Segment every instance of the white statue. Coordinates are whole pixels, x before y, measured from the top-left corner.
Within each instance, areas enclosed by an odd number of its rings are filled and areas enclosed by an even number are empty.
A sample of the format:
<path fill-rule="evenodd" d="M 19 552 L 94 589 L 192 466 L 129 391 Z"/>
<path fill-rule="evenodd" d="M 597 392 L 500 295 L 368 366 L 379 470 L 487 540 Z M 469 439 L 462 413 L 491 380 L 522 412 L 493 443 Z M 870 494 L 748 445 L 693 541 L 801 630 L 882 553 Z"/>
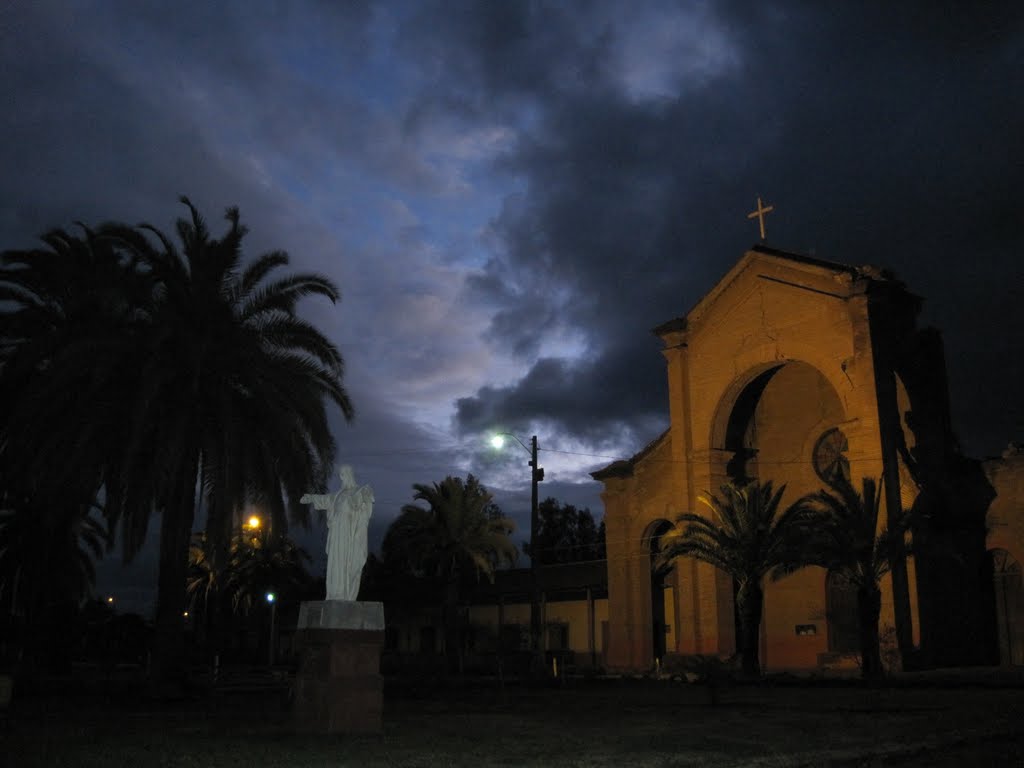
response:
<path fill-rule="evenodd" d="M 326 547 L 327 559 L 326 600 L 357 600 L 362 572 L 368 553 L 367 530 L 374 500 L 373 492 L 369 485 L 357 486 L 351 466 L 342 464 L 338 469 L 343 486 L 335 494 L 304 494 L 299 503 L 313 505 L 314 509 L 326 511 L 328 534 Z"/>

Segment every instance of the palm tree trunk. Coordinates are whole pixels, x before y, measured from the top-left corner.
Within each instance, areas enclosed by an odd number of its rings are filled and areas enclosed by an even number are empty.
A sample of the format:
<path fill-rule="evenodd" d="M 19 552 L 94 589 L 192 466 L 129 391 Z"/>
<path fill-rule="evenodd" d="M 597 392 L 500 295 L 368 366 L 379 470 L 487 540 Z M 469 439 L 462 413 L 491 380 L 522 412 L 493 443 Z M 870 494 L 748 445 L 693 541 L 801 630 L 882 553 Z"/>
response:
<path fill-rule="evenodd" d="M 184 633 L 185 587 L 188 570 L 188 555 L 195 508 L 196 458 L 191 456 L 185 458 L 177 479 L 177 488 L 161 516 L 159 572 L 152 666 L 150 673 L 151 692 L 159 697 L 180 693 L 184 680 L 185 665 L 184 650 Z"/>
<path fill-rule="evenodd" d="M 739 630 L 742 671 L 745 677 L 760 677 L 761 670 L 759 661 L 760 627 L 763 605 L 763 591 L 760 583 L 748 582 L 740 585 L 736 595 L 737 607 L 737 613 L 740 625 Z"/>
<path fill-rule="evenodd" d="M 860 647 L 862 666 L 862 677 L 867 680 L 880 678 L 883 673 L 879 644 L 879 623 L 881 607 L 881 595 L 877 585 L 859 586 L 857 593 L 858 622 Z"/>

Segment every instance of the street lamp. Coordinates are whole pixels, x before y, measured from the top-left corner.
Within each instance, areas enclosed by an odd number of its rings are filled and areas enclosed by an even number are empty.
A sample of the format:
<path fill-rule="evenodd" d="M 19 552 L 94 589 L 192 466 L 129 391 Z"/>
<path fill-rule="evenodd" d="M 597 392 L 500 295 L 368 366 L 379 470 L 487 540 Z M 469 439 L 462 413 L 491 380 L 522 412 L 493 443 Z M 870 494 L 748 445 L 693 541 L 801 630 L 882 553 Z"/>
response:
<path fill-rule="evenodd" d="M 268 646 L 268 666 L 273 666 L 275 656 L 274 652 L 275 638 L 274 632 L 276 611 L 276 596 L 274 592 L 267 592 L 265 596 L 266 601 L 270 605 L 271 613 Z"/>
<path fill-rule="evenodd" d="M 531 650 L 536 651 L 540 649 L 540 593 L 538 573 L 539 563 L 539 554 L 537 548 L 537 537 L 539 526 L 538 485 L 544 478 L 544 469 L 538 466 L 538 443 L 536 435 L 532 436 L 529 447 L 515 435 L 507 432 L 494 435 L 491 440 L 492 446 L 500 450 L 505 444 L 504 437 L 511 437 L 525 450 L 530 454 L 531 484 L 530 552 L 531 560 L 531 577 L 532 587 L 530 616 L 531 628 Z"/>
<path fill-rule="evenodd" d="M 242 527 L 247 530 L 250 535 L 250 542 L 254 548 L 258 548 L 260 544 L 260 532 L 262 525 L 262 521 L 260 517 L 254 514 L 248 517 Z"/>

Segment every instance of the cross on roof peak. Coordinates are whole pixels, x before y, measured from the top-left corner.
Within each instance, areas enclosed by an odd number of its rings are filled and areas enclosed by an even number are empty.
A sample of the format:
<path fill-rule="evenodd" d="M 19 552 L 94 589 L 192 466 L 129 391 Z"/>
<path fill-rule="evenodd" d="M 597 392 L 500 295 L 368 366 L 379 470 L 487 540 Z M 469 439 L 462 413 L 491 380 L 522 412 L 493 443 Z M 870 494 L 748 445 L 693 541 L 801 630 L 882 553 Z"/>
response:
<path fill-rule="evenodd" d="M 757 206 L 756 210 L 748 214 L 748 219 L 752 219 L 756 218 L 759 220 L 760 236 L 763 241 L 766 238 L 765 231 L 765 226 L 764 219 L 766 214 L 774 210 L 774 205 L 763 206 L 760 196 L 757 196 Z"/>

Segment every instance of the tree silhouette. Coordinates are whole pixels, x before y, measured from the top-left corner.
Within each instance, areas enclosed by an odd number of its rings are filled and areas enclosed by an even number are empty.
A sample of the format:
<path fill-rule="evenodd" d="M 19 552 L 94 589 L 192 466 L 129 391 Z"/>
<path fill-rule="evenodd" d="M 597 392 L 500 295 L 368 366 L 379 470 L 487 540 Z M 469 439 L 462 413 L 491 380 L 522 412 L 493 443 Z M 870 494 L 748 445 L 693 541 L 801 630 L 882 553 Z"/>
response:
<path fill-rule="evenodd" d="M 91 595 L 95 580 L 94 562 L 102 557 L 109 540 L 105 527 L 92 508 L 79 509 L 65 506 L 38 506 L 38 501 L 8 494 L 0 506 L 0 621 L 8 655 L 18 659 L 26 650 L 38 656 L 40 650 L 58 648 L 68 639 L 68 629 L 75 613 Z M 55 658 L 51 661 L 66 662 L 67 658 Z"/>
<path fill-rule="evenodd" d="M 414 498 L 427 504 L 427 508 L 414 504 L 405 504 L 400 514 L 387 530 L 382 547 L 385 565 L 404 570 L 408 576 L 436 577 L 444 587 L 444 615 L 446 652 L 452 669 L 461 666 L 461 649 L 458 607 L 461 596 L 460 591 L 468 576 L 487 577 L 493 581 L 494 571 L 502 563 L 514 563 L 518 552 L 509 537 L 514 527 L 512 519 L 487 514 L 491 496 L 472 474 L 464 481 L 458 477 L 448 476 L 440 483 L 414 485 Z"/>
<path fill-rule="evenodd" d="M 856 588 L 859 641 L 863 678 L 877 678 L 883 674 L 879 645 L 879 620 L 881 608 L 880 580 L 891 568 L 891 556 L 903 546 L 904 530 L 877 532 L 880 499 L 879 484 L 872 478 L 864 477 L 860 494 L 844 476 L 833 481 L 830 490 L 822 490 L 799 499 L 794 506 L 805 515 L 804 538 L 801 548 L 808 563 L 821 566 L 837 574 Z"/>
<path fill-rule="evenodd" d="M 577 509 L 573 504 L 563 504 L 549 496 L 538 505 L 538 531 L 535 537 L 539 564 L 545 565 L 603 559 L 605 555 L 604 524 L 597 526 L 589 509 Z M 523 551 L 529 558 L 533 556 L 529 542 L 523 542 Z"/>
<path fill-rule="evenodd" d="M 160 516 L 160 558 L 153 672 L 158 686 L 177 678 L 183 654 L 185 581 L 198 482 L 206 504 L 206 530 L 214 562 L 226 561 L 235 510 L 253 501 L 269 511 L 272 536 L 284 536 L 289 522 L 308 524 L 308 509 L 297 502 L 303 492 L 324 486 L 335 448 L 326 416 L 326 401 L 333 401 L 349 419 L 353 408 L 342 385 L 343 361 L 335 346 L 295 312 L 300 298 L 320 295 L 337 302 L 339 292 L 328 279 L 315 274 L 275 275 L 290 262 L 285 252 L 271 252 L 243 265 L 242 241 L 246 232 L 235 208 L 227 210 L 228 231 L 214 239 L 194 206 L 182 197 L 190 215 L 176 223 L 180 248 L 155 227 L 108 224 L 77 239 L 57 230 L 45 239 L 49 249 L 6 253 L 0 287 L 5 326 L 0 338 L 0 390 L 16 415 L 0 421 L 0 463 L 37 479 L 49 476 L 83 503 L 101 497 L 107 519 L 120 533 L 126 558 L 132 558 L 143 543 L 153 511 Z"/>
<path fill-rule="evenodd" d="M 679 557 L 692 557 L 714 566 L 734 578 L 739 647 L 744 675 L 760 676 L 759 635 L 763 606 L 763 579 L 769 573 L 778 578 L 803 566 L 801 547 L 804 537 L 800 512 L 792 507 L 779 514 L 779 507 L 785 486 L 773 491 L 772 483 L 753 480 L 744 484 L 728 483 L 721 486 L 721 495 L 705 494 L 698 499 L 708 509 L 710 516 L 688 513 L 678 516 L 678 527 L 666 533 L 661 540 L 660 564 L 664 565 Z"/>

